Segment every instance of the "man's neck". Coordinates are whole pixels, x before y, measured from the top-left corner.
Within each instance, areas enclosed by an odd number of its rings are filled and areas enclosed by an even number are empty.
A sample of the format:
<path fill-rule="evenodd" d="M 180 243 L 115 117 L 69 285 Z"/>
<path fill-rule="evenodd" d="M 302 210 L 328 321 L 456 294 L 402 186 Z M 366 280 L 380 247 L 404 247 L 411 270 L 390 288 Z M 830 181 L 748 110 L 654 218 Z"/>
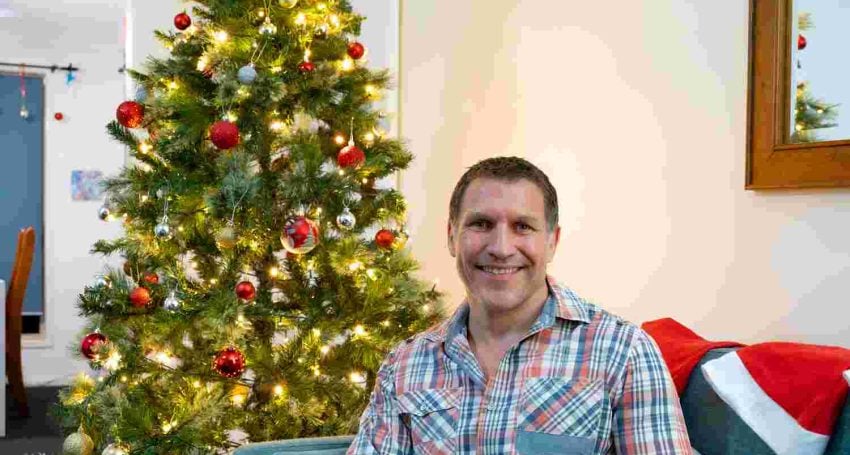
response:
<path fill-rule="evenodd" d="M 544 287 L 524 303 L 510 311 L 498 312 L 487 312 L 484 305 L 470 302 L 470 306 L 468 322 L 468 330 L 470 341 L 480 346 L 500 346 L 506 349 L 523 337 L 538 318 L 548 297 L 548 287 Z"/>

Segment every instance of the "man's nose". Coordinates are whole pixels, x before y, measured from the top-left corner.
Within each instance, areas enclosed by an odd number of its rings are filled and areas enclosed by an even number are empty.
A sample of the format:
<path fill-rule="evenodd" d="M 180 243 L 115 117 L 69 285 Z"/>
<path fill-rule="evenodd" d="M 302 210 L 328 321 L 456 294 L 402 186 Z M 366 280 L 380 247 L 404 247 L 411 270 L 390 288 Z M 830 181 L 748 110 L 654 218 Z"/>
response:
<path fill-rule="evenodd" d="M 495 258 L 507 258 L 514 254 L 516 250 L 513 241 L 513 234 L 508 226 L 499 223 L 491 232 L 491 235 L 488 243 L 487 252 Z"/>

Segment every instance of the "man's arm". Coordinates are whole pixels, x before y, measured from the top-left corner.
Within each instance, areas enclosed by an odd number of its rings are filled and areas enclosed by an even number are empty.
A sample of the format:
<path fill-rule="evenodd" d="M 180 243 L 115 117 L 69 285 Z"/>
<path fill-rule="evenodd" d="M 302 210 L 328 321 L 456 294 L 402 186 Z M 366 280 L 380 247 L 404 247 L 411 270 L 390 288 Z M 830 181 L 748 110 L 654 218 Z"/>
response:
<path fill-rule="evenodd" d="M 396 358 L 395 348 L 385 359 L 379 370 L 377 379 L 370 399 L 370 403 L 361 416 L 358 432 L 352 444 L 347 451 L 347 455 L 375 454 L 384 455 L 403 455 L 413 453 L 409 431 L 398 414 L 395 404 L 395 387 L 394 382 Z"/>
<path fill-rule="evenodd" d="M 651 454 L 664 455 L 670 454 L 683 455 L 690 455 L 692 452 L 678 396 L 674 384 L 656 344 L 643 330 L 638 329 L 628 357 L 622 384 L 621 395 L 615 404 L 612 431 L 617 453 L 623 455 Z"/>

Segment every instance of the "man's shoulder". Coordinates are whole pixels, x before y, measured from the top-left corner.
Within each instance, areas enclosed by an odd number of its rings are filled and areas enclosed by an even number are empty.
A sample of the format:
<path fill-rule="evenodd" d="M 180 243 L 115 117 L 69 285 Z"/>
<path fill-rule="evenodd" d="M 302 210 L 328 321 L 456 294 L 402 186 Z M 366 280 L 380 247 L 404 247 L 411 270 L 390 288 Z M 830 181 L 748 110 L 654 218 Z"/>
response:
<path fill-rule="evenodd" d="M 586 323 L 595 332 L 602 335 L 620 337 L 624 336 L 630 339 L 640 335 L 643 331 L 638 325 L 602 307 L 594 302 L 583 297 L 567 286 L 560 284 L 553 284 L 551 287 L 557 298 L 562 314 L 567 319 L 579 320 Z"/>
<path fill-rule="evenodd" d="M 422 331 L 412 335 L 401 341 L 396 344 L 390 352 L 397 358 L 408 356 L 416 351 L 423 349 L 429 349 L 443 341 L 446 335 L 448 328 L 449 320 L 445 319 Z"/>

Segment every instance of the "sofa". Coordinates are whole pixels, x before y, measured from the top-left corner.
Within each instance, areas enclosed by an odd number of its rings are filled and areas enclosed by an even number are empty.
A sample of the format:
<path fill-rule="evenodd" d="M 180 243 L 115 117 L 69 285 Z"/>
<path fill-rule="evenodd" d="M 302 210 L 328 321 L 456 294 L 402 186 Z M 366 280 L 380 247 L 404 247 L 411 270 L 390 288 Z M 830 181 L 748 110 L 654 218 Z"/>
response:
<path fill-rule="evenodd" d="M 696 368 L 692 370 L 685 390 L 681 397 L 681 403 L 692 446 L 699 455 L 771 455 L 775 453 L 762 440 L 755 436 L 739 416 L 716 394 L 703 373 L 701 365 L 739 348 L 720 348 L 708 351 L 700 360 Z M 310 438 L 250 444 L 235 450 L 234 455 L 343 455 L 354 436 L 339 436 L 328 438 Z M 823 455 L 850 455 L 850 400 L 846 400 L 826 449 Z"/>

